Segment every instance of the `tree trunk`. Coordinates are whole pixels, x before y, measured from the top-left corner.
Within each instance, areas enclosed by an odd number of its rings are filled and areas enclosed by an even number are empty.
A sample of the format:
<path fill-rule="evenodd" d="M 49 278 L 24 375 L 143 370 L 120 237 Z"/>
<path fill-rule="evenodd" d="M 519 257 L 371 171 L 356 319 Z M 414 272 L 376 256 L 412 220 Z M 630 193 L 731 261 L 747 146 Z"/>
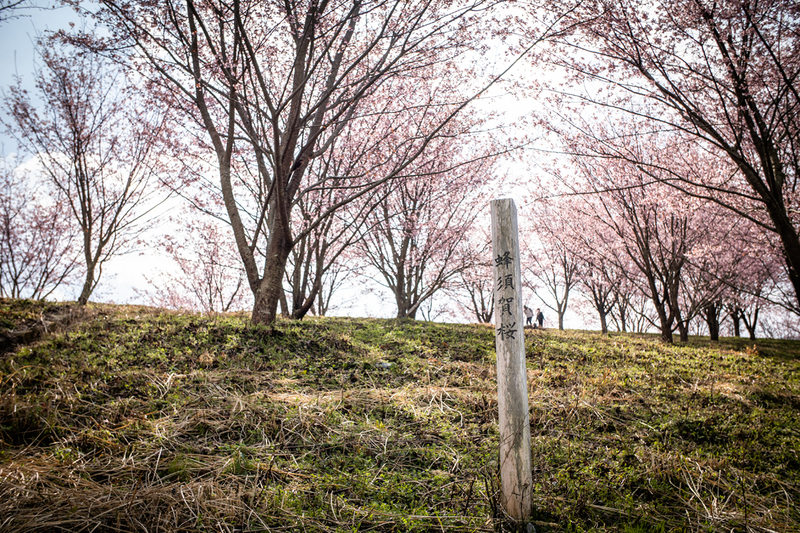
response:
<path fill-rule="evenodd" d="M 314 302 L 321 289 L 320 281 L 317 278 L 309 294 L 304 302 L 301 295 L 293 296 L 293 308 L 291 316 L 294 319 L 299 320 L 305 317 L 306 315 L 313 307 Z"/>
<path fill-rule="evenodd" d="M 260 280 L 258 291 L 255 298 L 251 319 L 254 324 L 272 325 L 277 317 L 277 310 L 279 302 L 284 291 L 282 281 L 290 251 L 289 247 L 284 244 L 285 239 L 278 235 L 274 235 L 268 246 L 264 270 L 264 277 Z"/>
<path fill-rule="evenodd" d="M 783 254 L 785 262 L 787 266 L 787 273 L 795 291 L 796 300 L 800 303 L 800 238 L 794 225 L 787 211 L 782 198 L 776 200 L 770 197 L 765 199 L 765 205 L 783 245 Z M 756 187 L 755 191 L 760 191 Z"/>
<path fill-rule="evenodd" d="M 326 300 L 324 292 L 321 289 L 317 294 L 317 300 L 316 311 L 317 315 L 322 317 L 326 316 L 328 311 L 328 307 L 330 300 Z"/>
<path fill-rule="evenodd" d="M 627 303 L 619 308 L 619 313 L 621 332 L 628 332 L 628 320 L 629 316 L 627 311 L 629 307 Z"/>
<path fill-rule="evenodd" d="M 280 303 L 281 315 L 285 317 L 289 317 L 290 316 L 288 308 L 288 304 L 286 296 L 285 291 L 282 291 L 280 297 Z"/>
<path fill-rule="evenodd" d="M 607 317 L 607 313 L 599 313 L 601 325 L 601 334 L 604 335 L 608 335 Z"/>
<path fill-rule="evenodd" d="M 740 321 L 740 317 L 738 309 L 729 314 L 733 323 L 734 333 L 734 337 L 741 337 Z"/>
<path fill-rule="evenodd" d="M 709 304 L 705 309 L 705 320 L 707 324 L 709 331 L 710 341 L 719 341 L 719 331 L 720 327 L 716 304 Z"/>
<path fill-rule="evenodd" d="M 750 340 L 756 340 L 756 336 L 755 332 L 757 324 L 760 309 L 756 308 L 752 316 L 752 319 L 748 319 L 748 317 L 743 313 L 741 313 L 741 316 L 746 328 L 748 331 Z"/>
<path fill-rule="evenodd" d="M 672 326 L 662 305 L 655 305 L 659 320 L 661 335 L 661 340 L 666 343 L 673 344 Z"/>
<path fill-rule="evenodd" d="M 676 316 L 673 314 L 667 315 L 667 302 L 669 298 L 669 293 L 665 294 L 664 298 L 661 298 L 656 281 L 655 275 L 649 268 L 641 269 L 647 279 L 650 292 L 650 298 L 656 310 L 659 320 L 661 336 L 662 341 L 669 344 L 673 343 L 672 325 Z"/>
<path fill-rule="evenodd" d="M 410 319 L 415 320 L 416 314 L 418 308 L 414 308 L 410 312 L 407 306 L 400 307 L 400 303 L 398 300 L 398 312 L 396 318 L 401 319 L 407 318 Z"/>
<path fill-rule="evenodd" d="M 417 310 L 419 306 L 412 303 L 412 298 L 416 298 L 412 294 L 404 291 L 404 286 L 400 282 L 401 279 L 405 284 L 405 276 L 398 276 L 397 286 L 395 290 L 395 296 L 397 308 L 397 312 L 396 319 L 402 319 L 406 318 L 415 319 Z"/>
<path fill-rule="evenodd" d="M 82 290 L 78 299 L 78 304 L 82 306 L 87 304 L 93 290 L 95 283 L 95 264 L 90 262 L 87 265 L 87 270 L 84 284 Z"/>
<path fill-rule="evenodd" d="M 683 319 L 679 309 L 676 304 L 676 309 L 673 310 L 673 314 L 676 318 L 675 322 L 679 333 L 679 337 L 680 341 L 684 343 L 688 342 L 689 322 Z"/>
<path fill-rule="evenodd" d="M 688 342 L 688 338 L 689 326 L 687 322 L 682 321 L 678 325 L 680 341 L 684 343 Z"/>

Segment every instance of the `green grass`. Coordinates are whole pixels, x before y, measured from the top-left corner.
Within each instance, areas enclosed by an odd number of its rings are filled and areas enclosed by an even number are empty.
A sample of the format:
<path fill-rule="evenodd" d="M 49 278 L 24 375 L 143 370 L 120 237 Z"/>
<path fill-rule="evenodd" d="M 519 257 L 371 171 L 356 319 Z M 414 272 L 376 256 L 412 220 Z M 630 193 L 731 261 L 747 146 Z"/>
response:
<path fill-rule="evenodd" d="M 126 306 L 93 306 L 79 322 L 0 358 L 0 528 L 4 531 L 499 531 L 507 527 L 497 503 L 497 411 L 493 330 L 487 326 L 362 319 L 312 318 L 300 322 L 280 321 L 276 328 L 254 327 L 241 315 L 202 316 Z M 536 524 L 540 531 L 800 531 L 800 419 L 800 342 L 724 339 L 719 344 L 693 338 L 688 345 L 665 346 L 651 336 L 548 331 L 529 331 L 527 344 Z M 41 303 L 0 301 L 3 318 L 14 324 L 42 312 Z"/>

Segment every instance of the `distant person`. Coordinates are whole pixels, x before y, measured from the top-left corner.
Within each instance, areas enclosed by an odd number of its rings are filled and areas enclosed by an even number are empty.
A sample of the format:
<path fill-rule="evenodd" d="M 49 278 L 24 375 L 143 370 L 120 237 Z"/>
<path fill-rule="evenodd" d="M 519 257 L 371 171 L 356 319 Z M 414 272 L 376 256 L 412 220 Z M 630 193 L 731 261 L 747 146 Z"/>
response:
<path fill-rule="evenodd" d="M 540 309 L 537 308 L 536 313 L 536 321 L 537 319 L 539 325 L 539 329 L 543 329 L 543 326 L 544 316 Z"/>
<path fill-rule="evenodd" d="M 526 325 L 535 327 L 533 323 L 533 319 L 534 315 L 533 311 L 528 307 L 524 305 L 524 312 L 526 319 Z"/>

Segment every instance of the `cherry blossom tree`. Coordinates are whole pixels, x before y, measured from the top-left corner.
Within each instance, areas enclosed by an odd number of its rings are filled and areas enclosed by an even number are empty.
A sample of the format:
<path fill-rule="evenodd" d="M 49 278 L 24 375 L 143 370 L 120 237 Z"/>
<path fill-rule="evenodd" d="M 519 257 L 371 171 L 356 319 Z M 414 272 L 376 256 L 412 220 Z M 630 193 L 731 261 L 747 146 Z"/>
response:
<path fill-rule="evenodd" d="M 615 285 L 616 279 L 611 275 L 611 271 L 602 262 L 596 269 L 592 269 L 581 277 L 581 284 L 584 292 L 588 294 L 588 299 L 596 311 L 600 322 L 602 335 L 608 335 L 608 322 L 607 317 L 612 311 L 617 302 L 616 298 L 617 294 Z"/>
<path fill-rule="evenodd" d="M 59 39 L 53 37 L 41 42 L 39 50 L 42 66 L 36 75 L 36 99 L 30 97 L 19 79 L 3 100 L 12 120 L 5 123 L 7 130 L 25 150 L 31 153 L 70 211 L 74 229 L 81 239 L 85 277 L 77 303 L 85 305 L 100 280 L 103 267 L 109 258 L 122 252 L 141 232 L 154 204 L 158 190 L 154 185 L 156 146 L 163 122 L 161 115 L 138 108 L 134 86 L 98 57 L 80 52 L 61 44 Z"/>
<path fill-rule="evenodd" d="M 180 226 L 173 232 L 163 235 L 159 246 L 177 267 L 178 272 L 160 270 L 149 281 L 154 289 L 147 291 L 148 300 L 155 306 L 207 313 L 218 313 L 242 310 L 251 304 L 246 284 L 246 277 L 224 224 L 207 220 L 199 220 L 190 213 L 181 217 Z"/>
<path fill-rule="evenodd" d="M 458 166 L 452 163 L 459 160 L 448 155 L 453 143 L 443 143 L 433 152 L 439 156 L 430 158 L 424 166 L 415 168 L 414 174 L 393 184 L 384 198 L 380 199 L 367 217 L 366 231 L 362 232 L 358 247 L 366 263 L 377 271 L 376 280 L 393 293 L 397 307 L 397 318 L 414 318 L 421 305 L 456 279 L 463 272 L 481 260 L 466 238 L 472 229 L 477 217 L 488 205 L 485 200 L 491 169 L 491 159 L 482 159 Z"/>
<path fill-rule="evenodd" d="M 196 136 L 214 155 L 219 177 L 219 189 L 254 299 L 252 318 L 256 323 L 273 323 L 283 290 L 285 268 L 293 247 L 344 204 L 404 174 L 404 169 L 424 153 L 431 142 L 443 134 L 442 129 L 473 99 L 461 93 L 479 73 L 462 71 L 461 56 L 473 47 L 492 3 L 485 0 L 458 2 L 431 0 L 421 2 L 356 0 L 335 3 L 328 0 L 281 2 L 258 0 L 213 0 L 151 3 L 104 0 L 95 15 L 113 35 L 104 41 L 85 34 L 85 45 L 141 67 L 149 82 L 173 108 L 182 110 L 204 136 Z M 354 123 L 369 124 L 377 107 L 400 121 L 407 116 L 425 116 L 414 135 L 391 149 L 405 155 L 377 173 L 337 176 L 337 187 L 348 194 L 322 212 L 296 234 L 294 219 L 298 199 L 315 187 L 307 178 L 312 162 L 327 153 L 344 130 Z M 434 100 L 424 105 L 393 98 L 414 86 L 435 83 Z"/>
<path fill-rule="evenodd" d="M 323 314 L 327 311 L 335 289 L 342 284 L 341 274 L 345 271 L 354 273 L 363 269 L 345 266 L 340 259 L 354 256 L 351 250 L 355 242 L 361 239 L 362 232 L 368 232 L 366 214 L 376 206 L 377 195 L 385 195 L 390 186 L 365 190 L 363 195 L 353 198 L 347 188 L 342 188 L 340 176 L 376 175 L 382 172 L 386 158 L 382 153 L 387 139 L 402 142 L 391 135 L 398 130 L 398 124 L 377 111 L 366 132 L 363 124 L 350 124 L 334 142 L 330 150 L 312 162 L 307 171 L 307 179 L 310 185 L 304 195 L 298 197 L 295 209 L 298 215 L 294 221 L 295 232 L 299 236 L 289 257 L 286 279 L 292 296 L 291 305 L 282 303 L 286 316 L 298 319 L 313 309 L 316 301 L 317 313 Z M 366 180 L 353 178 L 350 183 L 357 186 Z M 330 210 L 330 215 L 319 221 L 319 214 Z M 329 210 L 333 206 L 340 204 L 343 200 L 347 200 L 339 209 Z"/>
<path fill-rule="evenodd" d="M 586 214 L 604 225 L 606 231 L 612 234 L 629 261 L 636 267 L 638 275 L 628 277 L 628 281 L 638 284 L 639 290 L 648 295 L 657 313 L 662 341 L 672 342 L 672 330 L 688 321 L 681 308 L 681 282 L 689 251 L 704 236 L 703 229 L 696 227 L 684 200 L 678 192 L 653 182 L 636 168 L 618 160 L 602 161 L 580 157 L 574 161 L 594 197 L 585 203 Z M 680 327 L 682 341 L 688 336 L 688 329 Z"/>
<path fill-rule="evenodd" d="M 657 319 L 654 314 L 653 309 L 647 294 L 643 293 L 633 284 L 628 281 L 627 277 L 631 271 L 625 271 L 629 273 L 615 286 L 614 293 L 615 305 L 611 308 L 610 315 L 618 331 L 629 331 L 639 333 L 646 333 L 652 324 L 656 323 Z"/>
<path fill-rule="evenodd" d="M 580 280 L 579 274 L 581 262 L 570 246 L 570 233 L 569 229 L 571 213 L 564 203 L 559 204 L 552 201 L 540 200 L 523 213 L 521 225 L 526 233 L 538 237 L 538 246 L 532 247 L 533 240 L 526 240 L 521 243 L 523 286 L 531 291 L 549 308 L 556 312 L 558 319 L 558 328 L 564 330 L 564 316 L 567 310 L 571 292 L 578 284 Z"/>
<path fill-rule="evenodd" d="M 66 200 L 30 172 L 14 167 L 13 161 L 5 160 L 0 166 L 0 293 L 3 297 L 44 299 L 50 296 L 59 288 L 69 283 L 77 272 L 79 264 L 76 249 L 76 237 L 69 224 L 69 214 Z"/>
<path fill-rule="evenodd" d="M 473 262 L 461 271 L 456 279 L 444 289 L 453 304 L 453 311 L 449 314 L 455 318 L 474 317 L 478 323 L 491 323 L 494 309 L 494 293 L 495 289 L 494 270 L 494 264 L 491 258 L 491 236 L 488 228 L 477 220 L 472 229 L 465 237 L 468 241 L 467 246 L 474 250 L 477 258 L 487 258 Z"/>
<path fill-rule="evenodd" d="M 6 21 L 15 17 L 14 11 L 19 8 L 24 7 L 28 0 L 0 0 L 0 23 Z"/>
<path fill-rule="evenodd" d="M 739 172 L 736 166 L 709 150 L 706 144 L 692 135 L 654 130 L 640 120 L 621 120 L 619 116 L 609 116 L 603 121 L 593 116 L 564 127 L 552 121 L 548 126 L 558 137 L 585 186 L 570 184 L 563 174 L 553 173 L 569 194 L 586 195 L 587 216 L 604 223 L 624 254 L 618 254 L 608 247 L 592 243 L 586 249 L 606 250 L 603 254 L 619 265 L 619 271 L 628 273 L 628 280 L 649 296 L 658 315 L 657 325 L 667 341 L 666 329 L 677 329 L 684 341 L 688 337 L 689 323 L 703 312 L 711 319 L 711 329 L 717 329 L 714 320 L 721 300 L 734 278 L 746 279 L 739 268 L 740 259 L 729 252 L 740 242 L 759 241 L 752 236 L 764 232 L 764 227 L 740 216 L 704 195 L 700 185 L 690 187 L 688 183 L 702 179 L 719 183 Z M 619 257 L 625 255 L 635 266 L 635 276 Z M 757 204 L 744 199 L 740 206 L 754 210 Z M 602 149 L 598 148 L 598 139 L 614 139 Z M 763 243 L 759 253 L 774 255 Z M 597 232 L 582 230 L 578 234 L 593 235 Z M 672 185 L 673 180 L 683 184 L 680 188 Z M 793 301 L 785 304 L 794 308 Z"/>
<path fill-rule="evenodd" d="M 795 310 L 800 299 L 800 240 L 796 218 L 791 214 L 798 209 L 796 190 L 800 160 L 800 94 L 797 83 L 800 72 L 800 20 L 797 3 L 791 0 L 744 1 L 670 0 L 654 3 L 590 0 L 570 11 L 566 17 L 580 29 L 572 35 L 554 40 L 549 61 L 571 77 L 571 88 L 556 88 L 563 116 L 593 140 L 586 152 L 605 158 L 616 157 L 637 164 L 642 171 L 689 196 L 711 200 L 774 234 L 779 242 L 794 295 Z M 670 172 L 671 167 L 653 157 L 643 160 L 626 146 L 625 137 L 607 128 L 591 128 L 592 117 L 601 113 L 614 116 L 624 114 L 642 121 L 650 131 L 670 132 L 681 138 L 693 137 L 696 143 L 733 170 L 726 174 Z M 567 5 L 555 2 L 547 6 L 561 13 Z M 566 110 L 574 102 L 574 113 Z M 587 103 L 595 108 L 588 112 Z"/>
<path fill-rule="evenodd" d="M 773 273 L 782 269 L 776 264 L 777 256 L 770 252 L 769 248 L 761 237 L 765 233 L 753 224 L 742 220 L 728 212 L 717 209 L 716 216 L 709 216 L 713 210 L 713 206 L 706 214 L 709 218 L 711 231 L 705 243 L 694 248 L 689 255 L 689 262 L 684 280 L 684 305 L 691 306 L 695 304 L 702 309 L 699 314 L 705 322 L 711 341 L 719 340 L 721 321 L 727 302 L 737 299 L 736 294 L 747 287 L 758 293 L 757 300 L 767 296 L 763 266 L 771 264 Z M 771 275 L 766 278 L 774 279 Z"/>
<path fill-rule="evenodd" d="M 492 265 L 488 261 L 475 265 L 461 273 L 458 285 L 459 292 L 467 297 L 455 298 L 462 309 L 468 310 L 470 316 L 474 316 L 478 323 L 491 323 L 494 309 L 494 286 Z"/>
<path fill-rule="evenodd" d="M 735 275 L 729 282 L 720 306 L 726 312 L 732 323 L 734 336 L 740 336 L 740 325 L 744 323 L 751 339 L 755 339 L 756 326 L 762 309 L 773 308 L 781 308 L 791 310 L 792 306 L 782 305 L 785 295 L 782 287 L 790 284 L 786 280 L 785 265 L 780 257 L 756 235 L 751 239 L 742 239 L 732 245 L 729 252 L 735 255 Z"/>
<path fill-rule="evenodd" d="M 729 213 L 720 210 L 719 206 L 711 205 L 704 208 L 702 220 L 693 216 L 693 224 L 697 227 L 701 223 L 704 233 L 701 238 L 687 253 L 687 262 L 682 276 L 679 302 L 682 320 L 677 324 L 682 339 L 688 338 L 689 323 L 696 317 L 702 317 L 706 322 L 711 340 L 719 340 L 719 317 L 722 306 L 722 301 L 731 284 L 740 272 L 737 268 L 740 262 L 740 258 L 729 253 L 733 249 L 738 248 L 737 243 L 746 240 L 747 231 L 741 231 L 741 226 L 728 223 Z M 750 230 L 750 224 L 745 225 Z"/>
<path fill-rule="evenodd" d="M 335 306 L 333 302 L 334 296 L 339 295 L 341 291 L 346 285 L 349 280 L 362 275 L 362 269 L 349 263 L 350 254 L 343 253 L 334 262 L 330 263 L 322 279 L 321 288 L 317 294 L 317 301 L 315 306 L 310 310 L 319 316 L 325 316 L 331 311 L 343 307 L 347 307 L 351 302 L 345 301 L 344 303 L 338 302 Z"/>
<path fill-rule="evenodd" d="M 718 341 L 720 332 L 720 319 L 724 308 L 720 302 L 710 302 L 702 311 L 703 315 L 702 316 L 706 323 L 711 341 Z"/>
<path fill-rule="evenodd" d="M 328 217 L 311 232 L 305 233 L 293 248 L 288 263 L 286 278 L 292 297 L 290 306 L 286 304 L 286 315 L 298 320 L 310 311 L 323 315 L 327 312 L 337 287 L 341 286 L 343 272 L 352 270 L 340 261 L 359 238 L 359 231 L 365 220 L 363 217 L 352 219 L 346 217 L 347 210 L 339 210 L 335 216 Z M 320 207 L 302 202 L 299 208 L 303 221 L 308 223 Z"/>
<path fill-rule="evenodd" d="M 582 196 L 568 196 L 560 198 L 557 210 L 550 209 L 547 218 L 560 217 L 559 224 L 548 224 L 551 229 L 547 242 L 557 241 L 559 249 L 564 250 L 564 258 L 570 258 L 576 287 L 597 315 L 601 329 L 601 334 L 608 334 L 608 318 L 618 303 L 625 274 L 620 269 L 620 264 L 624 263 L 624 259 L 616 248 L 613 239 L 606 230 L 605 225 L 594 217 L 580 216 L 585 200 Z M 626 328 L 626 308 L 621 311 L 621 327 Z M 555 232 L 552 228 L 559 228 Z"/>
<path fill-rule="evenodd" d="M 756 328 L 758 324 L 759 315 L 765 302 L 763 300 L 755 299 L 750 299 L 747 304 L 735 305 L 734 310 L 737 321 L 741 321 L 745 326 L 751 340 L 756 340 Z"/>

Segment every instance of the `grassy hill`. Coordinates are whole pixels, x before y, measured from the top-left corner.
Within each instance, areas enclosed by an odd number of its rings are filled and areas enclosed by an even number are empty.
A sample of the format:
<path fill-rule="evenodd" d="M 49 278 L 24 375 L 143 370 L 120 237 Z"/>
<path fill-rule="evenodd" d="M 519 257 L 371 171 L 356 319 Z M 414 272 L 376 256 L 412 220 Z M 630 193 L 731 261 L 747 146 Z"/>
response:
<path fill-rule="evenodd" d="M 0 325 L 8 331 L 47 325 L 38 339 L 24 338 L 0 357 L 0 521 L 1 531 L 222 531 L 498 531 L 506 528 L 496 494 L 498 482 L 494 336 L 490 326 L 327 318 L 279 323 L 275 329 L 251 326 L 245 316 L 202 316 L 127 306 L 94 305 L 83 311 L 54 304 L 0 300 Z M 536 524 L 539 531 L 800 531 L 800 342 L 729 339 L 716 343 L 694 339 L 687 345 L 664 346 L 651 336 L 550 331 L 529 331 L 527 342 Z"/>

